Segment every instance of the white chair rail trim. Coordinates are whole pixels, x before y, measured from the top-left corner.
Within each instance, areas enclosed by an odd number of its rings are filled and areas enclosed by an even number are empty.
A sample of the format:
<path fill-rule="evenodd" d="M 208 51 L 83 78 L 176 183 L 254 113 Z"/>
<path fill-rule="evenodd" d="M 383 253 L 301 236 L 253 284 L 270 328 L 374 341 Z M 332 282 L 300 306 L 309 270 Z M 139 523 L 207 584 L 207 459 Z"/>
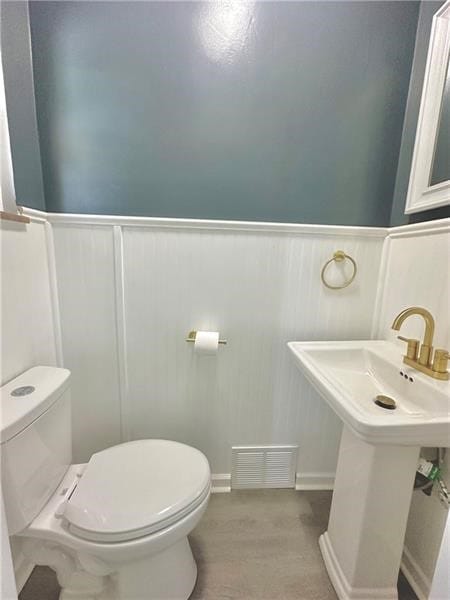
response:
<path fill-rule="evenodd" d="M 60 213 L 48 213 L 32 209 L 24 209 L 24 213 L 33 220 L 47 219 L 51 224 L 60 225 L 84 225 L 139 227 L 166 229 L 196 229 L 230 231 L 252 231 L 264 233 L 269 233 L 303 235 L 317 235 L 334 236 L 339 235 L 384 238 L 388 232 L 388 228 L 311 224 L 280 223 L 264 222 L 216 220 L 146 217 L 82 214 Z"/>
<path fill-rule="evenodd" d="M 354 236 L 384 238 L 389 235 L 391 237 L 426 235 L 448 231 L 450 227 L 450 217 L 442 219 L 392 227 L 366 227 L 312 224 L 304 224 L 211 220 L 186 219 L 146 217 L 99 215 L 63 213 L 52 213 L 24 207 L 23 214 L 29 217 L 34 222 L 47 222 L 57 225 L 86 225 L 134 227 L 146 227 L 168 229 L 196 229 L 242 231 L 252 231 L 266 233 L 279 233 L 303 235 Z"/>

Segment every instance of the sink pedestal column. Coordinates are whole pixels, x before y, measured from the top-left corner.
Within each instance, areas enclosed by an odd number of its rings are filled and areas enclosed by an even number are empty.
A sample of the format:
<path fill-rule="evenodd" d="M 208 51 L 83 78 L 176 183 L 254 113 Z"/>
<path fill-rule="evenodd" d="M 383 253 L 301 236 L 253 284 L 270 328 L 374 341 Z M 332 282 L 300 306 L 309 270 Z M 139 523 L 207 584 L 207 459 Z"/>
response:
<path fill-rule="evenodd" d="M 328 529 L 320 538 L 319 543 L 328 573 L 340 600 L 397 600 L 397 580 L 403 548 L 405 532 L 420 447 L 402 446 L 372 445 L 359 439 L 348 427 L 344 425 L 341 441 Z"/>

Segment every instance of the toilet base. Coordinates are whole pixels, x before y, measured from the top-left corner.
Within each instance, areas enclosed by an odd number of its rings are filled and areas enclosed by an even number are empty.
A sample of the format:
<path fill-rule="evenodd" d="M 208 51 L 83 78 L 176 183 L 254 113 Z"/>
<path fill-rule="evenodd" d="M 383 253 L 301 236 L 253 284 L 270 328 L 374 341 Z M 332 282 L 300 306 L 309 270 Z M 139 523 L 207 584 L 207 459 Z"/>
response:
<path fill-rule="evenodd" d="M 147 599 L 170 600 L 187 600 L 191 594 L 196 582 L 197 574 L 197 568 L 187 537 L 183 537 L 179 542 L 160 553 L 143 560 L 122 566 L 118 571 L 111 576 L 112 588 L 116 594 L 117 600 L 142 600 Z"/>
<path fill-rule="evenodd" d="M 197 576 L 197 567 L 187 537 L 185 537 L 159 553 L 151 555 L 141 560 L 121 565 L 115 570 L 108 573 L 94 572 L 96 568 L 85 570 L 86 559 L 70 550 L 51 542 L 28 538 L 24 539 L 24 554 L 36 564 L 50 566 L 56 573 L 61 589 L 59 600 L 187 600 L 191 594 L 195 585 Z"/>

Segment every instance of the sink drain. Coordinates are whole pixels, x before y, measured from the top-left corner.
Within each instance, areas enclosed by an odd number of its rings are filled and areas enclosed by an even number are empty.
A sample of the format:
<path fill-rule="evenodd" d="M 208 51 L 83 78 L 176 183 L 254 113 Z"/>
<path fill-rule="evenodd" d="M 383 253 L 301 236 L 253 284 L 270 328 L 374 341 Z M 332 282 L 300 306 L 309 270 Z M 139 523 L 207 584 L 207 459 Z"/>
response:
<path fill-rule="evenodd" d="M 381 407 L 389 410 L 393 410 L 396 408 L 396 404 L 395 400 L 390 397 L 383 395 L 379 395 L 375 398 L 374 403 Z"/>

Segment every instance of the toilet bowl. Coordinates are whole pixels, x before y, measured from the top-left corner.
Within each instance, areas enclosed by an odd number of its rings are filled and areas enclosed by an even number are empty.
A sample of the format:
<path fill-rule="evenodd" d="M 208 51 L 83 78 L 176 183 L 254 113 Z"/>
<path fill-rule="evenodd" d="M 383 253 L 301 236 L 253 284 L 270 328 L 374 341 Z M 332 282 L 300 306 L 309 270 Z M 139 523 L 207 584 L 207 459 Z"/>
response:
<path fill-rule="evenodd" d="M 1 417 L 2 482 L 9 532 L 22 537 L 24 554 L 34 563 L 47 565 L 55 569 L 61 588 L 60 600 L 187 600 L 196 582 L 197 569 L 187 537 L 200 520 L 207 506 L 210 493 L 210 472 L 207 460 L 201 452 L 184 444 L 166 440 L 141 440 L 120 444 L 94 454 L 86 465 L 70 464 L 70 419 L 69 372 L 63 369 L 36 367 L 1 388 Z M 21 396 L 19 406 L 14 407 L 13 390 L 22 387 L 35 388 L 28 396 Z"/>

